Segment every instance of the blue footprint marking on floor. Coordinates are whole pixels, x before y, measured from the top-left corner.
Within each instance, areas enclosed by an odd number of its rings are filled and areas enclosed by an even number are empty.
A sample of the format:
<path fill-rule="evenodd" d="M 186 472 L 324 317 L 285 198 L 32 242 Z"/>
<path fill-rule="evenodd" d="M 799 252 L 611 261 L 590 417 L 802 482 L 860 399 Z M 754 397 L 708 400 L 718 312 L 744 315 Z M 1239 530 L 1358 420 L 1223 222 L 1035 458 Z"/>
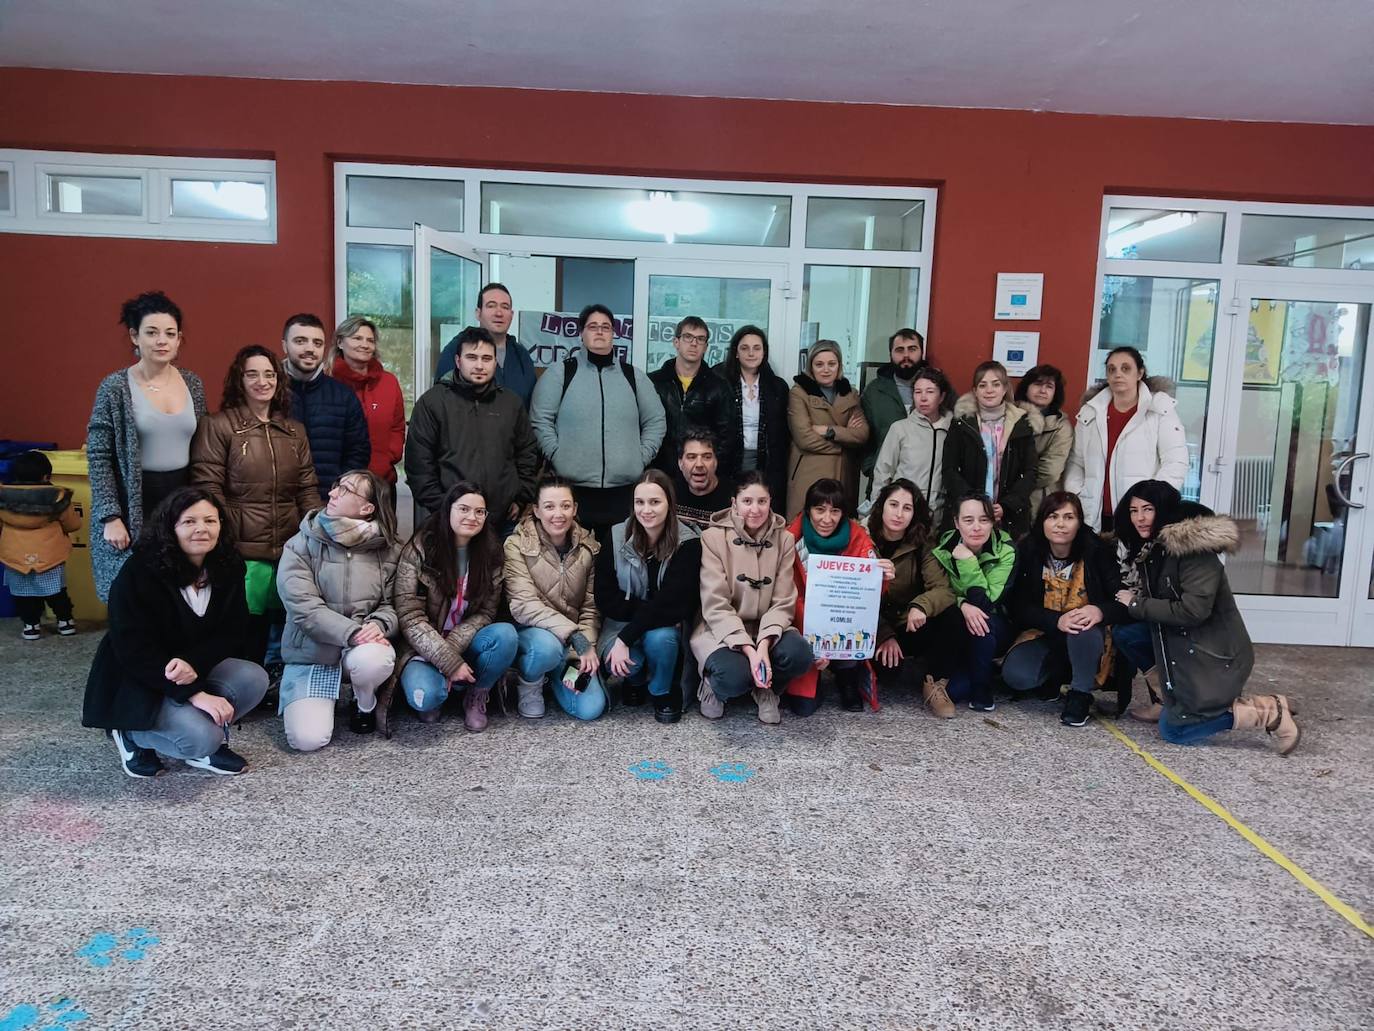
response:
<path fill-rule="evenodd" d="M 715 779 L 722 783 L 745 783 L 754 777 L 759 771 L 745 763 L 738 762 L 720 764 L 712 768 L 710 772 Z"/>
<path fill-rule="evenodd" d="M 0 1019 L 0 1031 L 60 1031 L 88 1018 L 89 1014 L 78 1008 L 72 1000 L 64 998 L 40 1007 L 32 1004 L 21 1004 L 14 1007 Z"/>
<path fill-rule="evenodd" d="M 102 968 L 110 966 L 117 957 L 133 962 L 144 960 L 149 950 L 161 941 L 147 929 L 139 927 L 125 931 L 120 937 L 108 932 L 101 932 L 96 934 L 76 952 L 77 956 L 88 960 L 93 967 Z"/>
<path fill-rule="evenodd" d="M 657 781 L 665 779 L 675 771 L 665 761 L 656 759 L 645 759 L 630 765 L 627 770 L 638 780 Z"/>

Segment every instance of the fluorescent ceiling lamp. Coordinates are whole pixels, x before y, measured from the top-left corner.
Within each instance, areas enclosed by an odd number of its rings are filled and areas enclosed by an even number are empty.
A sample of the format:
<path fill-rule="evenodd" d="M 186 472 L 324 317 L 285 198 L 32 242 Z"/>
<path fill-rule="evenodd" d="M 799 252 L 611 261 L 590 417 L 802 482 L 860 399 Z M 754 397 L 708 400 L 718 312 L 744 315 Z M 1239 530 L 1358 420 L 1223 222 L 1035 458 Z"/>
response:
<path fill-rule="evenodd" d="M 670 193 L 662 191 L 652 191 L 646 200 L 637 200 L 627 203 L 625 209 L 626 224 L 640 232 L 663 236 L 666 243 L 673 243 L 677 235 L 694 235 L 705 231 L 710 226 L 710 214 L 704 206 L 696 202 L 675 200 Z"/>
<path fill-rule="evenodd" d="M 1197 220 L 1197 214 L 1193 212 L 1171 212 L 1128 224 L 1116 229 L 1110 227 L 1107 239 L 1109 255 L 1117 257 L 1124 256 L 1127 250 L 1147 240 L 1192 226 Z"/>

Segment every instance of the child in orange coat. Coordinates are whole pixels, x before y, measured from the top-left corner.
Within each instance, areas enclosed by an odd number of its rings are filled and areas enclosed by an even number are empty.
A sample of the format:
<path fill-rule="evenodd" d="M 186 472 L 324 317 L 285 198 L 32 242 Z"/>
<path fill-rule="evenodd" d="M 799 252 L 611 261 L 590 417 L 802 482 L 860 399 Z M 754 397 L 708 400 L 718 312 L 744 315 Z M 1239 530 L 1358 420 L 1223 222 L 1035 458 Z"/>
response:
<path fill-rule="evenodd" d="M 81 514 L 72 506 L 72 491 L 51 485 L 52 465 L 43 453 L 32 450 L 13 459 L 9 481 L 0 487 L 0 563 L 5 567 L 5 585 L 14 598 L 23 626 L 20 637 L 27 641 L 39 640 L 44 606 L 51 607 L 59 636 L 70 636 L 76 633 L 72 603 L 66 589 L 65 563 L 71 551 L 70 535 L 82 526 Z"/>

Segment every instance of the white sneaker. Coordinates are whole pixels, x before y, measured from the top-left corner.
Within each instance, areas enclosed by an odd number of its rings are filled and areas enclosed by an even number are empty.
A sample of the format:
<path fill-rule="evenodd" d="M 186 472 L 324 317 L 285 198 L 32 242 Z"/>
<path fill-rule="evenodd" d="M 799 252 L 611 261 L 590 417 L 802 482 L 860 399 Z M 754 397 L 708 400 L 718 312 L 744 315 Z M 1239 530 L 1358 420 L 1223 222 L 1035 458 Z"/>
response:
<path fill-rule="evenodd" d="M 531 684 L 520 679 L 517 683 L 518 700 L 517 708 L 520 715 L 525 718 L 533 719 L 542 718 L 546 712 L 543 690 L 544 686 L 542 680 Z"/>
<path fill-rule="evenodd" d="M 38 641 L 41 637 L 41 624 L 23 624 L 21 632 L 21 638 L 26 641 Z"/>
<path fill-rule="evenodd" d="M 77 634 L 77 629 L 74 620 L 58 620 L 56 625 L 57 627 L 57 633 L 61 636 L 71 636 Z"/>

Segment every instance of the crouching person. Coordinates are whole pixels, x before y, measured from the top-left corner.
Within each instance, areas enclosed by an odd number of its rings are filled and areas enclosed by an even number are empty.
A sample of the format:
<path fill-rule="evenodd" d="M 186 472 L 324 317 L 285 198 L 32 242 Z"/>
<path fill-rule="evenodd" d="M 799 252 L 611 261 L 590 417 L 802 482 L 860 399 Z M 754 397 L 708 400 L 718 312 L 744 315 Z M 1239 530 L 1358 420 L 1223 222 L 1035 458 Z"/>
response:
<path fill-rule="evenodd" d="M 148 519 L 131 558 L 121 567 L 109 593 L 108 630 L 99 646 L 86 685 L 82 725 L 106 729 L 118 751 L 122 768 L 130 777 L 151 778 L 165 771 L 158 754 L 215 774 L 240 774 L 248 767 L 244 759 L 229 748 L 229 725 L 262 702 L 269 678 L 260 664 L 243 659 L 250 621 L 245 599 L 244 570 L 221 503 L 202 488 L 182 487 L 171 493 Z"/>
<path fill-rule="evenodd" d="M 701 613 L 689 644 L 704 675 L 698 693 L 702 716 L 717 720 L 723 715 L 725 700 L 752 692 L 761 723 L 780 724 L 780 695 L 789 683 L 812 667 L 813 651 L 793 625 L 798 590 L 793 573 L 795 542 L 782 517 L 773 512 L 770 489 L 758 471 L 744 473 L 737 483 L 731 508 L 715 515 L 702 537 Z"/>
<path fill-rule="evenodd" d="M 286 543 L 277 573 L 277 588 L 287 613 L 281 651 L 285 665 L 279 705 L 289 746 L 300 751 L 316 751 L 331 741 L 343 673 L 347 672 L 353 691 L 349 724 L 354 733 L 369 734 L 376 730 L 377 689 L 392 675 L 397 657 L 390 639 L 399 626 L 392 601 L 399 548 L 388 483 L 367 469 L 344 473 L 329 492 L 325 509 L 305 515 L 298 533 Z"/>

